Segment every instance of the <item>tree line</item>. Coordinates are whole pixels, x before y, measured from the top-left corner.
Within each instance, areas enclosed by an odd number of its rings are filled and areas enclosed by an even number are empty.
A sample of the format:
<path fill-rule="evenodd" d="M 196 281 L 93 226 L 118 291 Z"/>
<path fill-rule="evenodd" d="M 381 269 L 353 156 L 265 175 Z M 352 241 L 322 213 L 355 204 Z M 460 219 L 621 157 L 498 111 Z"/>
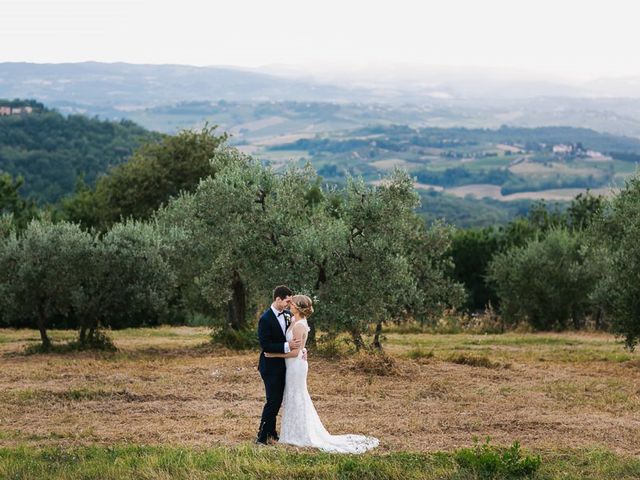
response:
<path fill-rule="evenodd" d="M 60 324 L 79 329 L 79 343 L 90 345 L 99 329 L 155 324 L 197 312 L 220 319 L 220 329 L 246 333 L 256 310 L 265 307 L 274 284 L 284 283 L 317 299 L 317 314 L 313 318 L 312 340 L 317 328 L 329 334 L 347 332 L 358 349 L 367 346 L 363 333 L 375 332 L 371 345 L 379 348 L 382 322 L 406 318 L 437 317 L 442 310 L 460 304 L 463 288 L 451 279 L 449 250 L 450 228 L 440 224 L 427 227 L 415 210 L 419 200 L 408 174 L 397 171 L 381 186 L 371 186 L 356 178 L 341 186 L 326 186 L 311 167 L 289 169 L 280 175 L 225 143 L 226 137 L 207 127 L 200 132 L 186 131 L 134 154 L 130 161 L 115 168 L 92 188 L 85 188 L 63 203 L 54 218 L 36 219 L 19 229 L 12 214 L 4 216 L 0 249 L 0 311 L 5 325 L 38 327 L 45 349 L 51 345 L 46 330 Z"/>
<path fill-rule="evenodd" d="M 438 221 L 428 226 L 416 212 L 420 200 L 408 175 L 398 169 L 377 187 L 353 177 L 342 185 L 326 185 L 310 165 L 277 173 L 228 145 L 215 128 L 205 127 L 201 132 L 185 131 L 138 149 L 128 162 L 111 169 L 94 187 L 84 186 L 46 215 L 33 210 L 16 195 L 20 183 L 4 176 L 3 215 L 0 224 L 0 320 L 5 326 L 39 328 L 44 346 L 49 345 L 46 329 L 59 326 L 78 328 L 78 343 L 92 345 L 102 329 L 184 321 L 185 316 L 199 313 L 218 319 L 220 330 L 244 334 L 250 331 L 255 312 L 265 307 L 273 284 L 285 283 L 316 298 L 318 305 L 313 327 L 329 334 L 348 333 L 356 347 L 380 346 L 383 323 L 413 320 L 434 322 L 445 308 L 481 309 L 490 303 L 498 307 L 507 325 L 524 321 L 537 329 L 581 328 L 591 319 L 600 327 L 625 336 L 628 346 L 634 347 L 640 335 L 637 277 L 640 271 L 640 178 L 633 176 L 611 200 L 581 193 L 565 211 L 537 203 L 527 215 L 499 228 L 456 230 Z M 369 345 L 365 340 L 367 331 L 374 335 Z"/>

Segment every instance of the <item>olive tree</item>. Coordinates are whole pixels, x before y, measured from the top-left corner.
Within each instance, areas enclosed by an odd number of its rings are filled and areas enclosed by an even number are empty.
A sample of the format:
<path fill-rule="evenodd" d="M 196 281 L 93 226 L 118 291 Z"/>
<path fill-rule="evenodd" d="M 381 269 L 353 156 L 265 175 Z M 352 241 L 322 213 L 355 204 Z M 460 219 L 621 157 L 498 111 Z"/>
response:
<path fill-rule="evenodd" d="M 79 340 L 81 344 L 90 345 L 94 343 L 94 335 L 99 327 L 108 327 L 116 329 L 158 324 L 169 312 L 169 302 L 175 295 L 176 282 L 174 273 L 167 259 L 171 249 L 174 244 L 169 236 L 174 232 L 161 232 L 150 222 L 127 221 L 113 225 L 101 238 L 96 238 L 90 255 L 86 261 L 81 287 L 75 291 L 73 306 L 75 314 L 79 317 Z"/>
<path fill-rule="evenodd" d="M 221 158 L 214 158 L 213 162 L 225 162 L 225 167 L 214 176 L 203 179 L 193 193 L 185 193 L 173 200 L 157 214 L 158 222 L 166 226 L 174 225 L 180 227 L 190 239 L 182 257 L 177 259 L 183 287 L 194 288 L 212 307 L 226 310 L 227 323 L 236 331 L 247 327 L 248 305 L 251 294 L 262 287 L 271 275 L 278 227 L 270 223 L 269 211 L 276 181 L 275 175 L 257 162 L 233 149 L 227 149 Z M 188 278 L 187 271 L 193 278 L 192 286 L 186 285 Z M 276 278 L 272 277 L 270 282 L 277 282 Z"/>
<path fill-rule="evenodd" d="M 640 175 L 636 175 L 627 181 L 625 187 L 604 206 L 600 216 L 592 225 L 589 244 L 591 255 L 604 265 L 604 273 L 593 296 L 596 301 L 604 308 L 611 320 L 613 331 L 625 337 L 627 347 L 633 349 L 640 339 L 640 242 Z"/>
<path fill-rule="evenodd" d="M 448 289 L 446 251 L 448 244 L 446 229 L 427 230 L 415 212 L 418 200 L 411 180 L 405 173 L 397 172 L 383 185 L 375 186 L 351 178 L 344 187 L 323 187 L 317 174 L 310 166 L 289 169 L 282 173 L 276 173 L 231 148 L 224 166 L 216 175 L 202 180 L 194 193 L 185 193 L 172 201 L 156 215 L 160 224 L 179 226 L 189 238 L 178 261 L 181 283 L 186 291 L 195 292 L 213 306 L 225 310 L 228 325 L 237 331 L 246 327 L 250 306 L 267 298 L 274 285 L 286 283 L 296 291 L 310 294 L 321 302 L 312 321 L 312 341 L 316 323 L 326 329 L 349 332 L 358 348 L 363 346 L 362 334 L 372 325 L 379 329 L 385 320 L 440 308 L 454 298 L 459 288 Z"/>
<path fill-rule="evenodd" d="M 403 171 L 396 171 L 381 186 L 368 185 L 360 179 L 349 179 L 344 188 L 331 188 L 320 192 L 308 186 L 318 185 L 314 172 L 291 172 L 281 180 L 287 192 L 297 192 L 292 199 L 285 198 L 289 205 L 297 205 L 288 222 L 282 221 L 288 234 L 281 238 L 282 253 L 291 263 L 290 267 L 295 273 L 290 284 L 317 297 L 320 304 L 311 326 L 317 324 L 326 330 L 349 332 L 357 349 L 365 346 L 361 335 L 371 327 L 375 327 L 374 346 L 380 348 L 380 332 L 384 321 L 437 312 L 461 300 L 461 287 L 451 281 L 446 271 L 451 262 L 447 255 L 449 235 L 446 229 L 438 227 L 428 229 L 415 212 L 418 201 L 411 179 Z"/>
<path fill-rule="evenodd" d="M 494 256 L 489 266 L 488 277 L 495 286 L 501 305 L 501 311 L 506 322 L 515 323 L 521 320 L 527 320 L 535 329 L 565 328 L 571 319 L 575 328 L 582 326 L 585 316 L 591 311 L 592 305 L 590 295 L 594 290 L 600 274 L 598 264 L 592 261 L 583 245 L 582 234 L 561 228 L 551 230 L 543 239 L 535 238 L 523 246 L 515 247 Z"/>
<path fill-rule="evenodd" d="M 83 278 L 86 274 L 86 262 L 92 255 L 93 237 L 77 225 L 65 222 L 55 224 L 48 221 L 31 221 L 20 234 L 12 232 L 0 244 L 0 300 L 3 304 L 1 310 L 6 324 L 18 327 L 36 327 L 40 332 L 43 348 L 49 349 L 52 343 L 46 332 L 51 320 L 54 316 L 68 316 L 73 310 L 74 298 L 82 287 Z"/>

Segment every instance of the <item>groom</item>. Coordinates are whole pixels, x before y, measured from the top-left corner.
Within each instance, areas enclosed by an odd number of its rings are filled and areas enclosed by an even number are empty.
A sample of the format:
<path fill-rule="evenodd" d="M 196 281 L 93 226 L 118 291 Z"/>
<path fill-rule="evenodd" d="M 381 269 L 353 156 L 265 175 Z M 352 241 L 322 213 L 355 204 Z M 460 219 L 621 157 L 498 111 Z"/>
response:
<path fill-rule="evenodd" d="M 265 358 L 264 353 L 288 353 L 293 349 L 300 348 L 301 340 L 286 341 L 286 330 L 289 325 L 291 315 L 288 309 L 290 305 L 293 292 L 287 287 L 283 285 L 275 288 L 273 294 L 273 303 L 260 317 L 258 325 L 258 338 L 262 350 L 260 356 L 258 369 L 265 385 L 266 399 L 262 414 L 259 431 L 255 443 L 267 444 L 269 440 L 278 441 L 278 436 L 276 430 L 276 418 L 282 402 L 285 383 L 286 370 L 284 358 Z"/>

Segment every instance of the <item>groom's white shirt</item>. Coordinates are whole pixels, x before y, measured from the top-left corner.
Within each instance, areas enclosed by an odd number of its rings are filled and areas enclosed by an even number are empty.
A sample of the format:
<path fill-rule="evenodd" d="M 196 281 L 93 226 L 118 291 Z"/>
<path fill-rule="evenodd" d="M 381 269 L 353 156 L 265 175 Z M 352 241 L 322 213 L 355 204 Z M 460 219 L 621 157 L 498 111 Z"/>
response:
<path fill-rule="evenodd" d="M 272 304 L 271 309 L 274 313 L 282 330 L 286 337 L 286 323 L 284 317 L 284 315 L 278 315 L 282 312 L 278 310 L 277 310 Z M 290 352 L 289 342 L 285 342 L 284 345 L 284 352 L 285 354 Z"/>

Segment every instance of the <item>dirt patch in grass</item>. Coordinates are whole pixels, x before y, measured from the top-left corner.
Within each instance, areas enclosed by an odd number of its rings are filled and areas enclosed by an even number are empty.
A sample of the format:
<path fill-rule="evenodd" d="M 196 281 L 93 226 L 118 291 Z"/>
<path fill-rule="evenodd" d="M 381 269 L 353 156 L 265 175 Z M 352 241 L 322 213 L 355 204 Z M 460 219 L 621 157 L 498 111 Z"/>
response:
<path fill-rule="evenodd" d="M 623 454 L 640 455 L 640 370 L 637 354 L 625 352 L 613 337 L 602 335 L 560 334 L 546 335 L 470 335 L 388 334 L 385 349 L 396 372 L 380 376 L 371 370 L 379 367 L 350 356 L 339 360 L 322 358 L 309 351 L 309 390 L 323 423 L 331 433 L 361 433 L 381 438 L 380 451 L 437 451 L 469 446 L 473 437 L 490 435 L 494 444 L 507 445 L 516 440 L 529 449 L 555 449 L 559 446 L 586 447 L 601 446 Z M 255 439 L 265 391 L 257 369 L 258 352 L 235 353 L 203 345 L 207 338 L 207 329 L 180 329 L 157 332 L 113 332 L 118 353 L 75 352 L 67 354 L 18 355 L 34 331 L 1 331 L 0 357 L 0 445 L 66 446 L 130 442 L 152 445 L 208 447 L 217 445 L 236 446 Z M 486 357 L 491 363 L 510 364 L 512 368 L 488 368 L 448 361 L 454 355 Z M 430 353 L 427 357 L 408 358 L 412 349 Z M 52 332 L 54 340 L 61 334 Z"/>

